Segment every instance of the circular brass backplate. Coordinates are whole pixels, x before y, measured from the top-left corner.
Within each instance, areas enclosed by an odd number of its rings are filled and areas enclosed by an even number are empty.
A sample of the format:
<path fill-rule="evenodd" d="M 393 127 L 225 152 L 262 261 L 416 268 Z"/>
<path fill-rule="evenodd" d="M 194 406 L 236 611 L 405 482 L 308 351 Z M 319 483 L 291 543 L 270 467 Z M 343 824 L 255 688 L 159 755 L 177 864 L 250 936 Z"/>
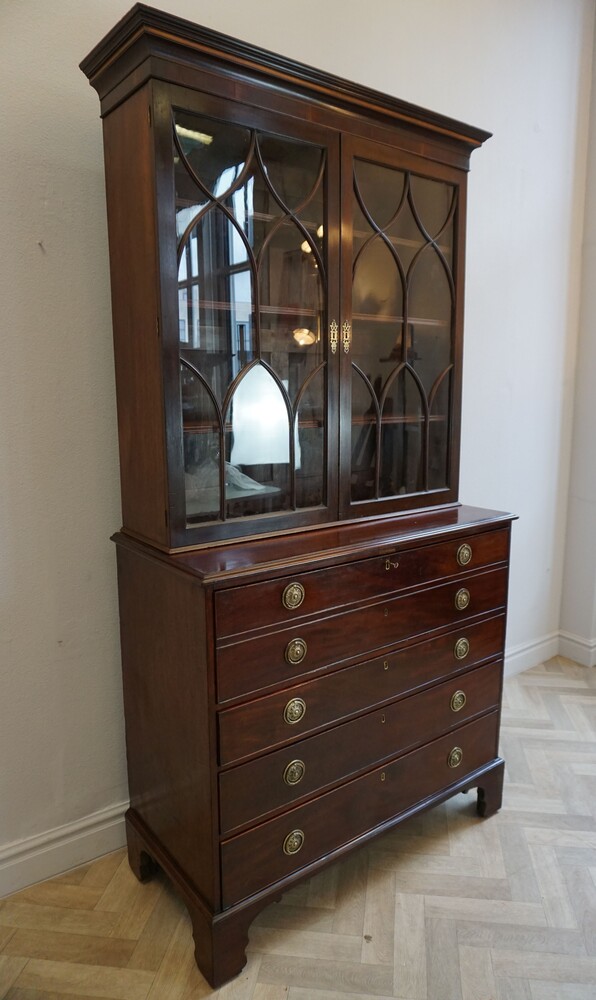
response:
<path fill-rule="evenodd" d="M 468 565 L 471 561 L 473 552 L 472 553 L 472 548 L 468 543 L 464 543 L 458 548 L 456 557 L 459 565 L 463 567 Z"/>
<path fill-rule="evenodd" d="M 302 760 L 296 759 L 289 763 L 284 770 L 283 779 L 286 784 L 290 786 L 297 785 L 304 777 L 306 768 L 305 764 Z"/>
<path fill-rule="evenodd" d="M 458 712 L 465 706 L 466 702 L 466 696 L 463 690 L 457 690 L 452 696 L 450 700 L 450 707 L 453 712 Z"/>
<path fill-rule="evenodd" d="M 307 653 L 307 645 L 306 641 L 300 638 L 293 638 L 287 645 L 285 652 L 285 658 L 287 662 L 293 665 L 301 663 L 304 659 Z"/>
<path fill-rule="evenodd" d="M 454 768 L 458 767 L 461 763 L 463 758 L 463 750 L 459 747 L 454 747 L 449 754 L 447 760 L 448 765 L 450 768 Z"/>
<path fill-rule="evenodd" d="M 304 832 L 297 828 L 287 835 L 283 843 L 283 850 L 285 854 L 290 856 L 299 852 L 303 846 L 305 838 Z"/>
<path fill-rule="evenodd" d="M 457 592 L 455 596 L 455 607 L 459 610 L 465 610 L 469 606 L 470 600 L 470 592 L 465 588 L 460 588 Z"/>
<path fill-rule="evenodd" d="M 470 649 L 470 644 L 469 640 L 465 637 L 460 637 L 456 642 L 454 648 L 454 655 L 456 659 L 461 660 L 465 659 L 469 653 Z"/>
<path fill-rule="evenodd" d="M 295 724 L 302 720 L 306 712 L 306 704 L 304 700 L 300 698 L 292 698 L 286 705 L 283 713 L 285 722 L 290 725 Z"/>
<path fill-rule="evenodd" d="M 305 596 L 305 590 L 302 584 L 298 582 L 292 582 L 286 586 L 282 594 L 282 604 L 286 609 L 293 610 L 299 607 L 303 603 Z"/>

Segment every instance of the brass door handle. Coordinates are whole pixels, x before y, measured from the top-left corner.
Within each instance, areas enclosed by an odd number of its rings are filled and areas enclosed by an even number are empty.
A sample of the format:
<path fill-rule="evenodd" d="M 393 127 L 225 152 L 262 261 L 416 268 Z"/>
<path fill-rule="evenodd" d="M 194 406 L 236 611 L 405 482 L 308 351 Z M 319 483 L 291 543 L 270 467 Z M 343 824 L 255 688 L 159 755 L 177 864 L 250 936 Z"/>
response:
<path fill-rule="evenodd" d="M 460 588 L 456 593 L 454 602 L 457 610 L 465 610 L 469 606 L 470 602 L 470 593 L 468 589 L 464 588 Z"/>
<path fill-rule="evenodd" d="M 297 828 L 287 835 L 283 843 L 283 850 L 285 854 L 290 856 L 299 852 L 303 846 L 305 838 L 304 832 Z"/>
<path fill-rule="evenodd" d="M 284 717 L 284 721 L 289 725 L 294 725 L 302 720 L 306 712 L 306 702 L 301 698 L 292 698 L 285 706 L 283 715 Z"/>

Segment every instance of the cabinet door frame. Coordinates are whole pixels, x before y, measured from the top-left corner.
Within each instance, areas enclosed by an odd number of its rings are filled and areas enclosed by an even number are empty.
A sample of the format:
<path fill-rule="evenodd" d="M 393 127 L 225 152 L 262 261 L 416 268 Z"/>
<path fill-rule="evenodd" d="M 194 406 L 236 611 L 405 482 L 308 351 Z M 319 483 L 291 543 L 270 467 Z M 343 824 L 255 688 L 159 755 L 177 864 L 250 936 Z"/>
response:
<path fill-rule="evenodd" d="M 396 145 L 344 133 L 342 137 L 341 168 L 342 191 L 341 196 L 342 223 L 341 244 L 342 271 L 341 282 L 341 328 L 346 323 L 353 332 L 352 296 L 353 216 L 353 165 L 356 158 L 414 173 L 429 179 L 448 182 L 457 188 L 457 206 L 454 217 L 453 264 L 454 298 L 452 316 L 452 378 L 448 430 L 447 487 L 379 498 L 356 501 L 351 500 L 352 443 L 352 423 L 351 400 L 353 339 L 349 351 L 340 350 L 339 499 L 339 519 L 351 519 L 392 514 L 401 511 L 452 504 L 458 500 L 462 382 L 465 245 L 467 171 L 406 151 Z"/>
<path fill-rule="evenodd" d="M 166 447 L 168 466 L 168 508 L 166 513 L 171 547 L 183 547 L 264 533 L 278 532 L 324 524 L 337 519 L 338 499 L 338 352 L 332 353 L 329 342 L 329 324 L 339 316 L 339 174 L 340 148 L 339 133 L 334 129 L 241 100 L 241 86 L 238 101 L 167 84 L 155 84 L 154 89 L 153 114 L 155 133 L 155 158 L 157 229 L 156 236 L 160 261 L 160 304 Z M 299 140 L 325 146 L 327 153 L 325 188 L 327 236 L 327 297 L 321 335 L 324 345 L 327 370 L 325 408 L 327 421 L 323 460 L 326 501 L 321 506 L 242 517 L 212 520 L 189 525 L 186 518 L 182 437 L 182 419 L 179 382 L 179 357 L 177 243 L 175 227 L 175 200 L 172 125 L 172 113 L 175 108 Z"/>

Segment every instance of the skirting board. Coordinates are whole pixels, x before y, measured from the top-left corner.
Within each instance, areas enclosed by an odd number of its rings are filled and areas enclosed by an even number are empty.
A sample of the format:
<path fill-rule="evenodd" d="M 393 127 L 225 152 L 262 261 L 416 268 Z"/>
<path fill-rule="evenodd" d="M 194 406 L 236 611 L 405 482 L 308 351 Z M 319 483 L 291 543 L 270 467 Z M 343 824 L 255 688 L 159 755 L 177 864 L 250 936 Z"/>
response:
<path fill-rule="evenodd" d="M 123 802 L 98 811 L 77 821 L 32 837 L 13 842 L 0 848 L 0 898 L 32 884 L 55 876 L 124 846 L 126 841 L 124 815 L 129 803 Z"/>
<path fill-rule="evenodd" d="M 521 644 L 512 648 L 506 648 L 505 655 L 505 676 L 513 676 L 544 662 L 560 653 L 560 635 L 558 631 L 537 640 Z"/>
<path fill-rule="evenodd" d="M 575 661 L 583 666 L 592 667 L 596 666 L 596 639 L 588 640 L 572 634 L 562 631 L 559 634 L 559 654 Z"/>

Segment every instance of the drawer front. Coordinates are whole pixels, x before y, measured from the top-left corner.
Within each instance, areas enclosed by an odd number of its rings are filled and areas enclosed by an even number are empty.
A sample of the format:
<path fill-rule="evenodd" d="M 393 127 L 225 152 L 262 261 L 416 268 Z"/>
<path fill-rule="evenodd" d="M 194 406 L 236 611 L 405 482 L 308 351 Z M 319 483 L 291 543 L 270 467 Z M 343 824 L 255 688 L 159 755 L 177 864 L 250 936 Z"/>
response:
<path fill-rule="evenodd" d="M 466 578 L 465 588 L 460 581 L 443 584 L 307 623 L 222 647 L 217 650 L 217 683 L 218 699 L 222 701 L 312 672 L 330 664 L 357 657 L 428 631 L 458 623 L 469 617 L 501 608 L 505 603 L 507 587 L 507 569 L 497 569 Z M 457 607 L 458 595 L 466 594 L 469 602 L 463 607 Z"/>
<path fill-rule="evenodd" d="M 498 732 L 498 712 L 470 723 L 425 746 L 353 780 L 247 832 L 221 844 L 223 906 L 227 907 L 294 872 L 380 825 L 416 803 L 458 781 L 496 757 Z"/>
<path fill-rule="evenodd" d="M 223 765 L 298 739 L 324 726 L 341 720 L 473 666 L 501 654 L 504 645 L 505 617 L 501 615 L 488 620 L 406 648 L 386 656 L 366 661 L 257 699 L 241 706 L 221 711 L 219 715 L 219 761 Z M 456 645 L 461 638 L 468 644 L 458 646 L 459 659 L 456 655 Z"/>
<path fill-rule="evenodd" d="M 477 669 L 427 690 L 250 762 L 219 774 L 221 831 L 225 833 L 259 819 L 271 811 L 291 805 L 304 797 L 416 746 L 459 726 L 474 717 L 498 706 L 500 696 L 502 665 L 501 661 Z"/>
<path fill-rule="evenodd" d="M 386 554 L 338 567 L 296 574 L 265 582 L 219 591 L 215 597 L 217 636 L 223 637 L 313 614 L 318 614 L 353 603 L 451 576 L 466 570 L 475 570 L 508 559 L 508 530 L 495 530 L 396 553 L 389 547 Z"/>

